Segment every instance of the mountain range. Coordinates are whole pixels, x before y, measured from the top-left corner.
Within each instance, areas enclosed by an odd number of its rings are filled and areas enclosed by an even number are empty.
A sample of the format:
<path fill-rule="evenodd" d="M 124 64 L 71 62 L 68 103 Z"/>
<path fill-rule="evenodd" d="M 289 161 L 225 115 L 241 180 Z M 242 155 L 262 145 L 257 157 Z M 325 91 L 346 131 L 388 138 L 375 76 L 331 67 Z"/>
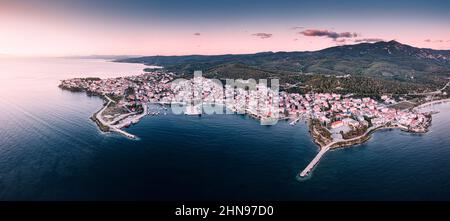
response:
<path fill-rule="evenodd" d="M 252 78 L 256 79 L 265 78 L 279 78 L 281 83 L 295 84 L 300 82 L 317 90 L 335 90 L 344 88 L 342 76 L 352 76 L 353 80 L 366 81 L 376 84 L 394 85 L 393 87 L 403 92 L 412 90 L 421 91 L 431 90 L 445 84 L 450 74 L 450 50 L 437 50 L 422 48 L 418 48 L 394 41 L 381 41 L 374 43 L 364 43 L 332 47 L 317 51 L 293 52 L 265 52 L 252 54 L 200 55 L 172 56 L 148 56 L 115 60 L 119 62 L 139 63 L 162 66 L 167 70 L 183 76 L 190 75 L 196 70 L 202 70 L 205 76 L 221 78 Z M 312 81 L 331 81 L 328 88 L 318 87 Z M 367 93 L 390 92 L 389 88 L 382 87 L 375 91 L 371 91 Z M 400 91 L 391 91 L 395 93 Z"/>

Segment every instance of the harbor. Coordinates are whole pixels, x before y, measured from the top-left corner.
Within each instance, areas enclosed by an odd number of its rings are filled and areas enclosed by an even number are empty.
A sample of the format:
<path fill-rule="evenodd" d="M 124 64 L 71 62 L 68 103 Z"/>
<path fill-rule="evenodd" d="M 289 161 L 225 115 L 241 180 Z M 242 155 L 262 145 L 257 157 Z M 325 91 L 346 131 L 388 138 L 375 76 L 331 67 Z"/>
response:
<path fill-rule="evenodd" d="M 102 109 L 93 116 L 93 120 L 98 124 L 102 131 L 109 132 L 107 131 L 115 132 L 124 136 L 131 139 L 136 139 L 136 136 L 125 131 L 122 128 L 130 126 L 132 124 L 138 123 L 142 118 L 148 115 L 148 107 L 146 104 L 142 105 L 142 113 L 133 112 L 120 115 L 108 122 L 103 119 L 102 114 L 111 104 L 116 102 L 107 96 L 103 97 L 108 101 Z"/>
<path fill-rule="evenodd" d="M 71 79 L 62 81 L 61 87 L 67 89 L 79 89 L 98 94 L 103 94 L 108 102 L 95 116 L 96 121 L 101 129 L 118 133 L 132 139 L 136 139 L 136 136 L 127 132 L 122 129 L 138 122 L 147 115 L 158 115 L 159 112 L 148 113 L 148 103 L 156 103 L 161 105 L 174 104 L 186 105 L 182 112 L 186 115 L 200 116 L 203 112 L 203 104 L 222 105 L 233 113 L 245 114 L 260 121 L 260 125 L 274 126 L 280 119 L 292 119 L 289 125 L 294 126 L 302 119 L 308 119 L 311 125 L 310 132 L 315 143 L 321 148 L 319 152 L 298 176 L 305 177 L 309 175 L 327 151 L 333 148 L 346 147 L 363 143 L 370 139 L 369 134 L 379 128 L 400 128 L 406 132 L 423 133 L 427 132 L 431 121 L 431 115 L 427 113 L 420 113 L 410 109 L 398 110 L 387 105 L 393 96 L 384 95 L 380 101 L 369 97 L 360 98 L 336 93 L 313 93 L 301 94 L 275 91 L 264 85 L 257 85 L 257 90 L 252 91 L 220 85 L 210 79 L 198 77 L 172 85 L 170 83 L 174 76 L 170 74 L 155 72 L 127 78 L 98 80 L 84 79 Z M 133 85 L 136 81 L 147 82 L 149 79 L 156 84 L 135 85 L 133 90 L 129 90 L 129 85 Z M 111 93 L 118 95 L 119 99 L 117 103 L 106 95 Z M 446 99 L 423 104 L 422 106 L 440 103 L 450 100 Z M 115 103 L 108 115 L 102 113 Z M 160 90 L 171 88 L 162 94 Z M 225 108 L 219 108 L 222 112 Z M 109 118 L 106 122 L 104 117 Z"/>
<path fill-rule="evenodd" d="M 385 126 L 377 126 L 369 128 L 363 135 L 350 139 L 341 140 L 337 140 L 330 143 L 325 146 L 321 147 L 320 150 L 310 163 L 298 174 L 302 178 L 306 177 L 311 174 L 311 172 L 319 162 L 326 152 L 327 152 L 331 149 L 333 149 L 341 147 L 347 147 L 355 145 L 360 144 L 366 141 L 370 138 L 370 134 L 378 130 L 385 129 L 399 129 L 404 131 L 413 132 L 415 131 L 410 131 L 407 127 L 400 125 L 393 126 L 389 126 L 383 125 Z"/>

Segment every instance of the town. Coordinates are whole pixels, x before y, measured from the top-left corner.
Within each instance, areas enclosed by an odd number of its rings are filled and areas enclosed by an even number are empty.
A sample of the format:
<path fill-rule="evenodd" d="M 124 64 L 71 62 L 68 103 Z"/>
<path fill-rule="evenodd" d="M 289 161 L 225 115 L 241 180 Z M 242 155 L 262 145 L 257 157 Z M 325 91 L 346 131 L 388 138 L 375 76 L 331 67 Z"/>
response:
<path fill-rule="evenodd" d="M 174 114 L 198 115 L 219 113 L 223 111 L 234 114 L 246 114 L 260 121 L 262 125 L 274 125 L 280 120 L 291 120 L 291 126 L 302 120 L 309 122 L 309 130 L 314 141 L 321 149 L 318 159 L 312 162 L 299 176 L 303 177 L 307 175 L 325 152 L 330 149 L 363 143 L 369 139 L 372 132 L 379 129 L 388 128 L 398 128 L 405 131 L 417 133 L 423 133 L 427 131 L 431 121 L 431 114 L 419 112 L 413 108 L 401 109 L 391 106 L 397 102 L 389 95 L 383 95 L 379 101 L 369 97 L 357 97 L 350 94 L 320 93 L 309 93 L 305 94 L 289 93 L 268 87 L 262 82 L 237 80 L 235 84 L 223 86 L 220 81 L 195 75 L 189 80 L 179 79 L 172 73 L 159 70 L 135 76 L 105 79 L 93 78 L 76 78 L 61 81 L 60 87 L 67 90 L 76 91 L 84 91 L 91 95 L 103 96 L 108 103 L 100 111 L 93 115 L 92 119 L 97 123 L 102 131 L 114 131 L 131 138 L 137 138 L 121 129 L 137 122 L 146 115 L 158 115 L 160 112 L 149 112 L 148 104 L 160 104 L 167 110 L 167 105 L 171 105 Z"/>

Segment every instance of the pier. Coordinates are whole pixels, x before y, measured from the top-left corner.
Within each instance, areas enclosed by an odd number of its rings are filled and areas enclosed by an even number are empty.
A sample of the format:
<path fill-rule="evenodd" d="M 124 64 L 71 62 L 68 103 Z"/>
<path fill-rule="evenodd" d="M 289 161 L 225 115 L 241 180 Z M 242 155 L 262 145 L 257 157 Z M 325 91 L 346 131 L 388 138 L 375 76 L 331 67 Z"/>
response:
<path fill-rule="evenodd" d="M 118 128 L 111 127 L 111 131 L 113 131 L 127 137 L 132 139 L 136 139 L 136 136 L 125 131 Z"/>
<path fill-rule="evenodd" d="M 115 125 L 108 124 L 110 125 L 111 130 L 125 136 L 132 139 L 136 139 L 137 138 L 136 136 L 125 131 L 120 128 L 130 125 L 133 123 L 137 123 L 141 118 L 145 117 L 148 113 L 148 109 L 147 104 L 143 104 L 143 109 L 144 109 L 142 113 L 138 115 L 132 116 L 130 116 L 122 120 L 119 124 Z"/>
<path fill-rule="evenodd" d="M 309 175 L 309 174 L 314 168 L 326 152 L 333 146 L 340 143 L 346 142 L 350 142 L 363 138 L 363 137 L 368 135 L 374 131 L 385 127 L 383 126 L 373 126 L 367 130 L 363 135 L 353 138 L 345 140 L 334 141 L 321 148 L 319 152 L 307 166 L 304 170 L 299 173 L 300 177 L 305 177 Z M 391 127 L 394 128 L 398 128 L 398 126 L 396 127 Z"/>
<path fill-rule="evenodd" d="M 296 119 L 289 123 L 291 126 L 297 125 L 295 124 L 300 121 L 301 118 L 300 117 Z"/>
<path fill-rule="evenodd" d="M 337 142 L 333 142 L 322 148 L 321 149 L 317 155 L 314 158 L 300 174 L 300 177 L 306 177 L 315 166 L 320 160 L 323 155 L 329 150 L 332 145 L 336 143 Z"/>

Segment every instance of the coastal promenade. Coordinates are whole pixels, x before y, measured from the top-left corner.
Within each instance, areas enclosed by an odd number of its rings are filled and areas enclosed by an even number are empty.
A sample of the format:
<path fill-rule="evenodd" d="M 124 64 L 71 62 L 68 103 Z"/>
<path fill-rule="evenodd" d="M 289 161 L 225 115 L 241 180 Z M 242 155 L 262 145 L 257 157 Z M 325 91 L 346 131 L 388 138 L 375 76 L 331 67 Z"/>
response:
<path fill-rule="evenodd" d="M 130 116 L 129 114 L 125 114 L 128 116 L 124 119 L 123 117 L 120 117 L 124 120 L 121 120 L 118 124 L 114 125 L 110 125 L 117 129 L 122 128 L 126 126 L 133 124 L 131 123 L 136 123 L 142 118 L 146 116 L 148 111 L 147 105 L 143 104 L 145 105 L 142 105 L 143 109 L 144 109 L 142 113 L 137 115 L 132 115 L 136 113 L 135 112 Z"/>
<path fill-rule="evenodd" d="M 106 108 L 113 102 L 115 102 L 107 96 L 104 97 L 108 100 L 108 102 L 96 115 L 95 113 L 95 118 L 103 125 L 108 127 L 108 125 L 101 117 L 101 115 Z"/>
<path fill-rule="evenodd" d="M 432 101 L 425 103 L 413 108 L 414 110 L 418 110 L 425 107 L 430 106 L 437 104 L 446 103 L 446 102 L 450 102 L 450 98 L 446 99 L 444 99 Z"/>
<path fill-rule="evenodd" d="M 133 124 L 131 123 L 135 123 L 139 122 L 140 119 L 147 115 L 148 111 L 147 105 L 145 104 L 143 105 L 142 105 L 144 110 L 143 111 L 142 113 L 138 115 L 130 116 L 130 114 L 126 114 L 126 117 L 121 117 L 121 119 L 120 123 L 115 125 L 109 124 L 108 125 L 112 131 L 116 132 L 125 136 L 132 139 L 136 139 L 137 138 L 136 136 L 125 131 L 120 128 L 122 128 L 126 126 Z M 112 122 L 116 122 L 118 121 L 114 121 Z"/>

